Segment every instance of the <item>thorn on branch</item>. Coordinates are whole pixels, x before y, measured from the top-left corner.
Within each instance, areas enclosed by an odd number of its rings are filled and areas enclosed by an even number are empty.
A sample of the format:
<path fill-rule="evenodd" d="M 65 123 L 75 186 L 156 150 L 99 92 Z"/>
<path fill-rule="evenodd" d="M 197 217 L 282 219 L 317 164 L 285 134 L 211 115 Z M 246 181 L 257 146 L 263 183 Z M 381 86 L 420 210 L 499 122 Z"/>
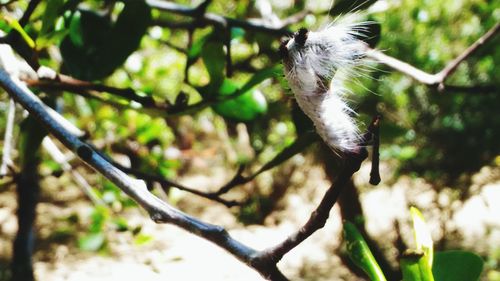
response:
<path fill-rule="evenodd" d="M 373 185 L 378 185 L 381 180 L 379 168 L 379 162 L 380 133 L 380 122 L 381 116 L 377 115 L 373 120 L 368 130 L 372 133 L 373 148 L 372 157 L 372 165 L 370 173 L 370 178 L 369 183 Z"/>
<path fill-rule="evenodd" d="M 193 15 L 196 17 L 201 17 L 205 14 L 208 7 L 211 3 L 213 1 L 209 0 L 205 0 L 200 4 L 193 10 Z"/>

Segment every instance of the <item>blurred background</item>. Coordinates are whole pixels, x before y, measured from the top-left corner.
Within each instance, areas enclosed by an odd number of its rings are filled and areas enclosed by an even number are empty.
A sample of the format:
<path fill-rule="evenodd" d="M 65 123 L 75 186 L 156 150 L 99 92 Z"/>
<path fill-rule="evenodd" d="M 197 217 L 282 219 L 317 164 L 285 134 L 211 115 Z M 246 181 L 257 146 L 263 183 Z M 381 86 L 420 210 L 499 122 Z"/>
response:
<path fill-rule="evenodd" d="M 37 95 L 80 129 L 90 143 L 138 177 L 145 178 L 152 192 L 181 210 L 212 223 L 222 225 L 239 240 L 258 249 L 274 245 L 303 224 L 320 201 L 343 161 L 324 147 L 312 131 L 310 122 L 297 108 L 283 75 L 278 51 L 280 40 L 303 26 L 315 31 L 348 14 L 351 21 L 371 21 L 366 35 L 370 44 L 384 53 L 432 74 L 441 70 L 500 21 L 499 1 L 474 0 L 298 1 L 279 0 L 233 1 L 131 1 L 4 1 L 0 1 L 2 43 L 7 43 L 33 66 L 36 62 L 79 80 L 127 90 L 118 93 L 112 89 L 65 87 L 52 81 L 25 79 Z M 408 207 L 416 205 L 427 219 L 436 250 L 465 249 L 480 255 L 485 262 L 481 280 L 500 280 L 500 175 L 500 97 L 500 43 L 497 35 L 464 61 L 447 80 L 443 90 L 419 82 L 382 64 L 370 61 L 345 83 L 363 130 L 376 114 L 382 115 L 380 156 L 382 181 L 377 187 L 368 184 L 371 163 L 367 159 L 333 210 L 327 225 L 285 256 L 279 267 L 293 280 L 363 280 L 362 274 L 349 263 L 342 245 L 342 219 L 357 221 L 382 267 L 397 276 L 399 255 L 413 243 Z M 261 276 L 215 246 L 173 226 L 153 224 L 146 213 L 114 185 L 83 164 L 54 139 L 52 145 L 41 142 L 46 134 L 18 105 L 14 125 L 12 158 L 15 167 L 0 180 L 0 280 L 8 280 L 14 239 L 17 229 L 16 177 L 28 169 L 37 175 L 40 187 L 35 228 L 34 273 L 38 280 L 103 280 L 138 277 L 147 280 L 187 280 L 198 278 L 209 280 L 261 280 Z M 4 136 L 9 105 L 8 95 L 0 90 L 0 132 Z M 209 194 L 224 186 L 231 188 L 216 201 L 183 190 L 182 185 Z M 206 19 L 208 14 L 230 18 L 226 25 Z M 21 18 L 32 2 L 38 2 L 26 23 Z M 63 152 L 62 160 L 54 156 L 54 151 Z M 15 20 L 22 24 L 22 31 L 15 29 Z M 35 47 L 25 48 L 31 39 Z"/>

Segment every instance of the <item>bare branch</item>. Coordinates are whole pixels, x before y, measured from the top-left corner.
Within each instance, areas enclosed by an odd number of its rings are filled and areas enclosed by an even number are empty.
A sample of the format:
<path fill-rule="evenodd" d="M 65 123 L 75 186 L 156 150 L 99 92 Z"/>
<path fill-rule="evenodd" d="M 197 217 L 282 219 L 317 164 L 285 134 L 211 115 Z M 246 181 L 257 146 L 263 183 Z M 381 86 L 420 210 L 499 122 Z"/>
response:
<path fill-rule="evenodd" d="M 233 178 L 227 183 L 217 190 L 213 195 L 221 195 L 228 192 L 233 188 L 238 185 L 244 184 L 254 179 L 259 175 L 264 172 L 273 168 L 301 152 L 311 144 L 319 138 L 315 132 L 311 131 L 312 132 L 307 132 L 298 136 L 294 142 L 285 148 L 272 159 L 268 162 L 263 165 L 255 172 L 250 175 L 246 176 L 242 175 L 245 166 L 240 166 L 237 172 Z"/>
<path fill-rule="evenodd" d="M 469 57 L 488 41 L 495 37 L 500 30 L 500 24 L 497 23 L 495 26 L 490 29 L 487 33 L 482 36 L 459 56 L 450 62 L 439 72 L 435 74 L 430 74 L 412 66 L 409 64 L 387 55 L 375 49 L 368 49 L 367 56 L 368 56 L 402 73 L 411 77 L 421 83 L 432 86 L 437 86 L 441 91 L 446 87 L 444 84 L 445 80 L 456 70 L 459 64 Z"/>
<path fill-rule="evenodd" d="M 259 21 L 241 20 L 222 16 L 212 13 L 205 12 L 200 14 L 198 7 L 193 8 L 179 4 L 166 1 L 154 0 L 145 0 L 150 7 L 163 11 L 178 14 L 195 18 L 199 23 L 209 24 L 225 28 L 229 26 L 236 27 L 240 27 L 249 30 L 268 33 L 282 36 L 291 33 L 282 26 L 278 27 L 266 24 Z"/>
<path fill-rule="evenodd" d="M 6 126 L 5 130 L 3 147 L 2 152 L 2 162 L 0 168 L 0 178 L 7 175 L 8 166 L 13 164 L 11 157 L 12 142 L 13 134 L 13 128 L 15 117 L 15 113 L 16 109 L 14 100 L 11 97 L 9 100 L 9 105 L 7 111 Z"/>
<path fill-rule="evenodd" d="M 31 0 L 29 3 L 27 8 L 22 17 L 19 21 L 19 24 L 23 27 L 28 23 L 31 16 L 38 5 L 41 1 L 39 0 Z"/>
<path fill-rule="evenodd" d="M 132 88 L 121 88 L 113 87 L 98 83 L 94 83 L 73 78 L 66 75 L 58 74 L 55 79 L 37 79 L 39 80 L 27 79 L 24 80 L 27 84 L 29 86 L 47 90 L 61 90 L 73 92 L 90 91 L 101 92 L 105 92 L 130 100 L 138 102 L 146 108 L 151 107 L 166 109 L 169 104 L 161 104 L 156 102 L 152 97 L 148 96 L 138 95 Z"/>
<path fill-rule="evenodd" d="M 447 64 L 446 67 L 437 74 L 442 78 L 441 85 L 445 81 L 447 77 L 453 73 L 461 62 L 462 62 L 470 56 L 489 40 L 493 38 L 497 35 L 500 30 L 500 23 L 495 24 L 489 31 L 482 36 L 469 47 L 460 55 L 456 58 Z"/>
<path fill-rule="evenodd" d="M 11 78 L 3 69 L 0 69 L 0 84 L 9 94 L 13 98 L 19 103 L 44 126 L 45 126 L 50 133 L 60 141 L 69 149 L 75 153 L 87 164 L 115 184 L 148 212 L 152 220 L 158 223 L 171 223 L 208 240 L 223 248 L 232 254 L 241 261 L 247 264 L 258 271 L 264 276 L 269 276 L 271 273 L 283 276 L 277 269 L 275 265 L 262 266 L 258 268 L 252 265 L 251 261 L 256 252 L 255 250 L 235 240 L 221 227 L 203 222 L 176 209 L 167 203 L 161 200 L 148 191 L 145 183 L 141 180 L 137 180 L 132 178 L 111 164 L 98 153 L 93 150 L 90 145 L 85 143 L 68 131 L 49 115 L 42 103 L 25 85 L 15 78 Z"/>
<path fill-rule="evenodd" d="M 148 173 L 144 172 L 134 169 L 125 167 L 115 162 L 112 162 L 113 165 L 125 172 L 148 182 L 156 182 L 160 184 L 164 189 L 170 187 L 174 187 L 180 190 L 188 192 L 199 196 L 205 198 L 209 199 L 222 204 L 229 208 L 235 206 L 241 205 L 241 203 L 233 200 L 226 200 L 222 198 L 217 194 L 203 192 L 180 184 L 171 180 L 165 178 L 161 176 Z"/>

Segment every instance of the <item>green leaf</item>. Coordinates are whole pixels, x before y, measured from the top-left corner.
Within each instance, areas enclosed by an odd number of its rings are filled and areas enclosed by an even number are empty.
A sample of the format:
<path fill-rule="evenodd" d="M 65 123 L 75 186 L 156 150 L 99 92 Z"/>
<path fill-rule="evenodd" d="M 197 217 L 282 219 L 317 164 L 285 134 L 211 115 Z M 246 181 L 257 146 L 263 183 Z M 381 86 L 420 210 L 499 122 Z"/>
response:
<path fill-rule="evenodd" d="M 403 277 L 403 281 L 434 281 L 434 280 L 431 268 L 429 265 L 429 260 L 428 256 L 421 251 L 408 251 L 403 254 L 400 262 L 400 266 L 402 273 Z"/>
<path fill-rule="evenodd" d="M 434 263 L 432 269 L 433 274 L 436 281 L 474 281 L 479 280 L 483 268 L 484 262 L 480 257 L 473 253 L 465 251 L 456 251 L 437 252 L 434 256 Z"/>
<path fill-rule="evenodd" d="M 372 254 L 366 242 L 354 224 L 349 222 L 344 222 L 344 238 L 346 242 L 346 246 L 348 254 L 351 260 L 369 276 L 370 280 L 375 281 L 385 281 L 386 279 L 383 273 L 375 259 Z"/>
<path fill-rule="evenodd" d="M 19 33 L 26 44 L 31 48 L 35 48 L 35 43 L 33 40 L 26 32 L 16 19 L 8 15 L 6 15 L 2 17 L 7 23 L 9 27 L 13 29 Z"/>
<path fill-rule="evenodd" d="M 214 89 L 218 89 L 224 81 L 225 58 L 225 54 L 223 49 L 223 45 L 221 42 L 217 42 L 209 41 L 211 42 L 206 42 L 201 51 L 201 56 L 203 60 L 206 69 L 210 77 L 209 90 L 212 94 Z"/>
<path fill-rule="evenodd" d="M 213 106 L 213 109 L 222 116 L 237 121 L 250 121 L 267 112 L 267 102 L 265 96 L 260 91 L 254 90 L 252 92 L 252 88 L 269 78 L 278 76 L 282 74 L 282 69 L 279 65 L 278 67 L 265 68 L 255 73 L 240 89 L 235 82 L 228 79 L 225 79 L 219 89 L 218 94 L 220 96 L 227 96 L 231 95 L 236 98 L 221 102 L 220 102 Z M 207 87 L 202 91 L 206 92 L 211 91 L 211 89 Z M 206 96 L 212 94 L 204 94 Z"/>
<path fill-rule="evenodd" d="M 143 245 L 148 243 L 152 241 L 154 238 L 153 236 L 142 233 L 138 233 L 140 234 L 137 234 L 134 240 L 134 243 L 137 245 Z"/>
<path fill-rule="evenodd" d="M 74 45 L 78 47 L 82 47 L 84 43 L 83 35 L 83 31 L 82 14 L 83 12 L 88 18 L 89 16 L 89 21 L 90 21 L 94 14 L 87 11 L 75 11 L 72 16 L 70 21 L 69 28 L 69 38 Z M 103 30 L 101 26 L 97 31 Z M 98 17 L 98 14 L 94 16 Z"/>
<path fill-rule="evenodd" d="M 127 221 L 126 219 L 122 217 L 119 217 L 114 220 L 115 227 L 116 225 L 116 230 L 119 232 L 123 232 L 129 230 L 129 226 Z"/>
<path fill-rule="evenodd" d="M 114 70 L 122 65 L 131 53 L 135 51 L 139 46 L 140 42 L 150 23 L 151 17 L 151 11 L 148 5 L 143 1 L 125 1 L 124 7 L 118 16 L 116 22 L 111 22 L 110 18 L 94 11 L 84 10 L 80 10 L 74 13 L 70 23 L 69 34 L 63 40 L 60 46 L 61 53 L 64 60 L 64 66 L 67 72 L 73 76 L 86 80 L 96 80 L 101 79 L 111 74 Z"/>
<path fill-rule="evenodd" d="M 238 39 L 244 37 L 245 33 L 245 30 L 242 28 L 238 27 L 234 27 L 232 28 L 231 29 L 231 39 Z"/>
<path fill-rule="evenodd" d="M 212 106 L 215 112 L 226 118 L 241 122 L 250 121 L 267 112 L 267 102 L 264 95 L 259 90 L 252 90 L 244 93 L 236 97 L 236 98 L 220 102 Z M 238 90 L 236 83 L 228 79 L 225 79 L 220 89 L 219 93 L 221 96 L 234 95 Z"/>
<path fill-rule="evenodd" d="M 137 50 L 140 44 L 142 38 L 150 24 L 152 16 L 150 7 L 144 1 L 130 0 L 125 2 L 125 6 L 119 15 L 116 22 L 113 27 L 111 37 L 107 42 L 105 50 L 105 58 L 109 58 L 105 61 L 116 68 L 123 64 L 130 54 Z"/>
<path fill-rule="evenodd" d="M 416 251 L 423 252 L 426 257 L 428 257 L 427 261 L 429 262 L 428 266 L 432 269 L 433 257 L 433 243 L 430 231 L 425 221 L 423 216 L 419 210 L 415 207 L 411 207 L 410 211 L 413 223 L 413 228 L 416 247 Z"/>
<path fill-rule="evenodd" d="M 282 65 L 278 65 L 278 66 L 267 68 L 260 70 L 253 75 L 241 88 L 239 91 L 241 92 L 245 92 L 251 89 L 265 80 L 269 78 L 282 76 L 283 72 L 283 68 Z"/>
<path fill-rule="evenodd" d="M 194 41 L 189 50 L 188 51 L 187 55 L 189 60 L 192 61 L 199 57 L 203 48 L 205 44 L 211 36 L 213 34 L 209 34 L 204 36 L 203 36 Z"/>
<path fill-rule="evenodd" d="M 60 15 L 61 9 L 64 3 L 64 0 L 48 0 L 46 6 L 42 19 L 42 22 L 41 35 L 45 35 L 53 30 L 58 16 Z"/>
<path fill-rule="evenodd" d="M 97 233 L 101 232 L 104 228 L 105 224 L 107 221 L 110 215 L 110 210 L 107 208 L 103 206 L 96 206 L 93 211 L 91 215 L 91 223 L 89 227 L 89 231 L 93 233 Z"/>
<path fill-rule="evenodd" d="M 99 250 L 105 245 L 106 239 L 103 233 L 101 232 L 97 232 L 99 233 L 91 233 L 86 235 L 82 237 L 78 240 L 78 246 L 81 250 L 90 251 L 97 251 Z"/>

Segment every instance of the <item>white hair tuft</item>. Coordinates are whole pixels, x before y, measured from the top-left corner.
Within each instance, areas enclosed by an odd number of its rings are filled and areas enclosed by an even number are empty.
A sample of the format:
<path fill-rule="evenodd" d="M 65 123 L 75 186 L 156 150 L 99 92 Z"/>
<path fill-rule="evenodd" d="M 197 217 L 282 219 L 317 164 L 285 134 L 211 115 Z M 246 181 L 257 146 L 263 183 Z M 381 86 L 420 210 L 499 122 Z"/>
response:
<path fill-rule="evenodd" d="M 334 23 L 317 32 L 300 29 L 293 37 L 283 42 L 280 48 L 285 68 L 285 75 L 300 107 L 313 122 L 318 133 L 323 139 L 334 151 L 349 152 L 356 150 L 360 144 L 361 139 L 358 127 L 353 117 L 355 113 L 346 102 L 346 90 L 342 83 L 352 72 L 355 67 L 361 65 L 366 49 L 366 44 L 359 39 L 367 24 L 350 24 Z"/>

